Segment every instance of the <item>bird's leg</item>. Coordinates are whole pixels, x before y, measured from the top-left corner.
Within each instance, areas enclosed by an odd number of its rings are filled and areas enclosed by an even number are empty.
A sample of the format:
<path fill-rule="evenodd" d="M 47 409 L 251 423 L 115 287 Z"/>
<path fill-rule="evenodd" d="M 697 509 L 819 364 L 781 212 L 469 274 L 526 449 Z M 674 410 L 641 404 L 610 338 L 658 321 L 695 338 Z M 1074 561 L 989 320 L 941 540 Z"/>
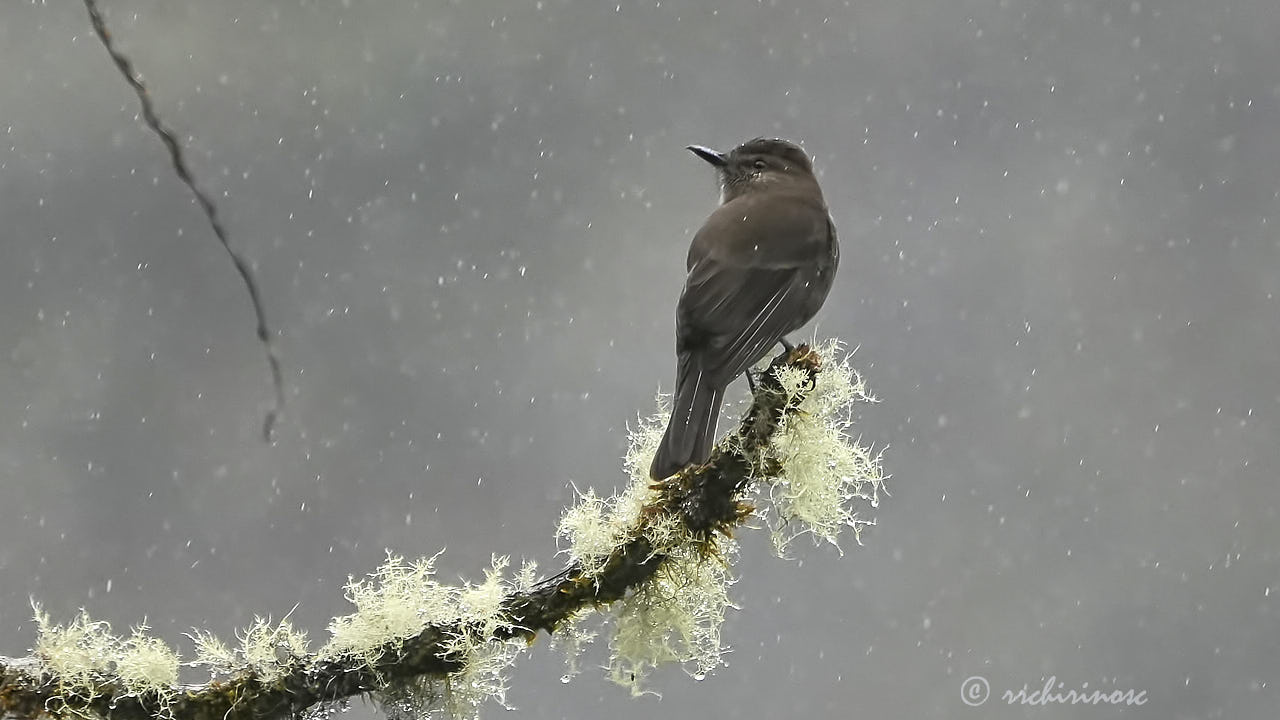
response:
<path fill-rule="evenodd" d="M 746 377 L 752 397 L 754 398 L 756 391 L 756 385 L 750 370 L 750 368 L 743 373 Z"/>

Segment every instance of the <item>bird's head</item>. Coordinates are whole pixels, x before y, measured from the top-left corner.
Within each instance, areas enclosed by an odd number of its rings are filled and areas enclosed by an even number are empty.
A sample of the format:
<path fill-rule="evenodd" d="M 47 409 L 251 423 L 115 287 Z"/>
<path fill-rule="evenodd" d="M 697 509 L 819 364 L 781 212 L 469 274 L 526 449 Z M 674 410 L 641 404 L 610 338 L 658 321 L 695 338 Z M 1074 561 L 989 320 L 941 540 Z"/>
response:
<path fill-rule="evenodd" d="M 817 185 L 810 159 L 803 149 L 793 143 L 782 139 L 756 138 L 743 143 L 726 154 L 700 145 L 691 145 L 686 148 L 716 168 L 721 188 L 722 204 L 746 193 L 788 184 Z"/>

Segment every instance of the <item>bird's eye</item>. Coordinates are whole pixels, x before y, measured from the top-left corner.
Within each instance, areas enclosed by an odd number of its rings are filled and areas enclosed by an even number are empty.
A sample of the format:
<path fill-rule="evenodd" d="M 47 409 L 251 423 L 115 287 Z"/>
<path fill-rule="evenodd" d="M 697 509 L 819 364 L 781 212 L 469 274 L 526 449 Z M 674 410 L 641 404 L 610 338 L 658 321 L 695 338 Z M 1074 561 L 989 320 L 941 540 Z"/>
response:
<path fill-rule="evenodd" d="M 753 164 L 755 169 L 762 170 L 766 168 L 766 162 L 761 159 L 756 159 Z"/>

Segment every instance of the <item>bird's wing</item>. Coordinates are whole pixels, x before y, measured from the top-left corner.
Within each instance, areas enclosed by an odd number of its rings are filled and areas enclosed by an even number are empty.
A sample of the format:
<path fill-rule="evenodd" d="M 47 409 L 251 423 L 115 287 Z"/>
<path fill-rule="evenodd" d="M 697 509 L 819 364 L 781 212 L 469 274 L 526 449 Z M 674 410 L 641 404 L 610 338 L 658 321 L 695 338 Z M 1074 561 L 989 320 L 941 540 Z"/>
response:
<path fill-rule="evenodd" d="M 703 370 L 716 385 L 726 385 L 756 362 L 786 334 L 793 331 L 807 320 L 808 290 L 812 273 L 799 269 L 752 269 L 739 266 L 721 266 L 712 271 L 691 276 L 679 306 L 678 328 L 681 338 L 690 338 L 697 347 L 688 347 L 700 358 Z"/>

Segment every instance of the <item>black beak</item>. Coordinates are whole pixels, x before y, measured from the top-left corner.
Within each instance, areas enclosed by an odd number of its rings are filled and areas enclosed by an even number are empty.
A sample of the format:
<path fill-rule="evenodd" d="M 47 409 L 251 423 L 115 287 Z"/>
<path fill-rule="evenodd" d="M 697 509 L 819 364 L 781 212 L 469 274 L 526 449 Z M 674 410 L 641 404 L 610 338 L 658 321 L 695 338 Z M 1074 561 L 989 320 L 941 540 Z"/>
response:
<path fill-rule="evenodd" d="M 729 162 L 724 154 L 706 147 L 697 145 L 691 145 L 686 148 L 705 161 L 719 168 L 725 167 Z"/>

